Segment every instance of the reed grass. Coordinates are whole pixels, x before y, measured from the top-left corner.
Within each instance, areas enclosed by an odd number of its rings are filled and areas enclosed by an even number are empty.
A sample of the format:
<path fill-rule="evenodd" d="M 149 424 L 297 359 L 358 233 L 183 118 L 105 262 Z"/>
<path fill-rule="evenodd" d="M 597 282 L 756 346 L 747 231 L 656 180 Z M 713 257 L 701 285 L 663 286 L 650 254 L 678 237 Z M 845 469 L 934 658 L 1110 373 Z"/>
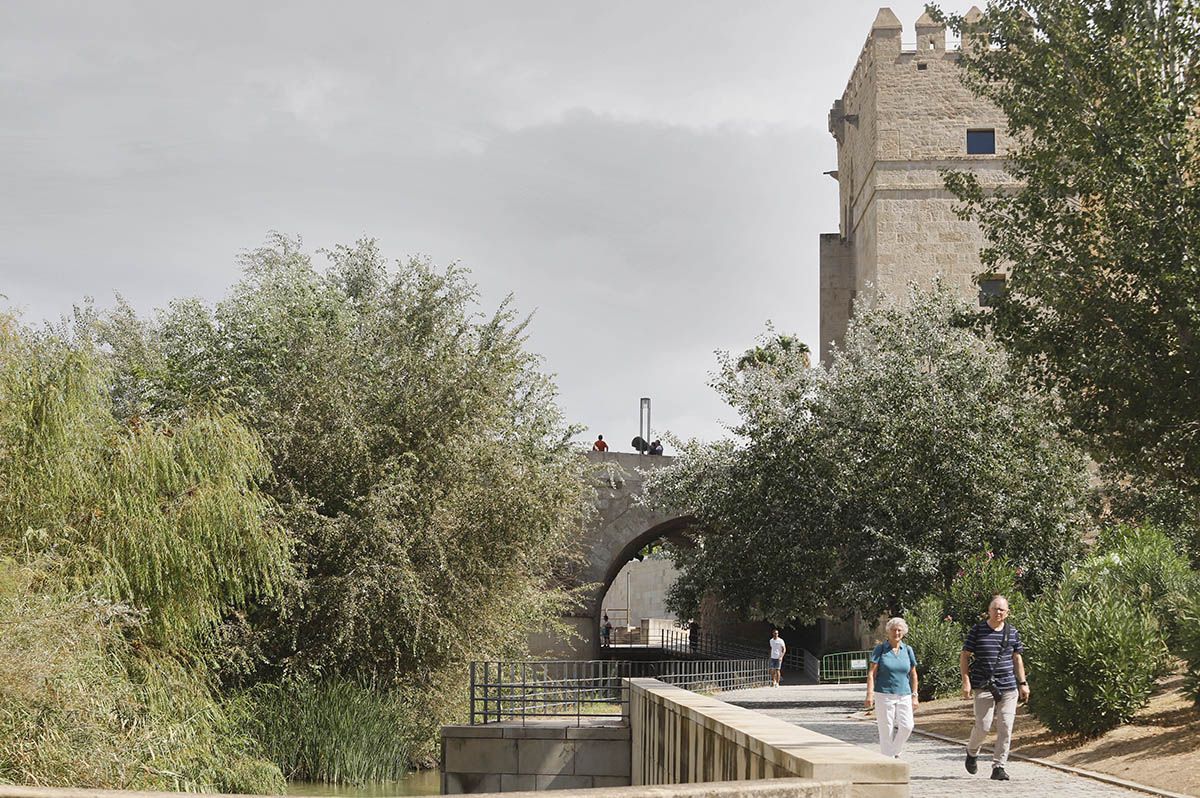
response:
<path fill-rule="evenodd" d="M 410 687 L 379 689 L 364 681 L 334 678 L 318 682 L 297 681 L 285 684 L 261 684 L 245 694 L 253 706 L 252 732 L 269 758 L 280 766 L 287 778 L 308 781 L 361 783 L 397 780 L 413 768 L 433 765 L 440 718 L 446 710 L 437 708 L 452 700 L 435 690 Z"/>
<path fill-rule="evenodd" d="M 279 793 L 285 786 L 280 770 L 258 754 L 256 743 L 243 732 L 245 705 L 218 702 L 199 670 L 168 655 L 130 641 L 126 635 L 127 609 L 93 598 L 71 596 L 46 589 L 47 573 L 9 560 L 0 565 L 0 782 L 49 786 L 266 793 Z"/>

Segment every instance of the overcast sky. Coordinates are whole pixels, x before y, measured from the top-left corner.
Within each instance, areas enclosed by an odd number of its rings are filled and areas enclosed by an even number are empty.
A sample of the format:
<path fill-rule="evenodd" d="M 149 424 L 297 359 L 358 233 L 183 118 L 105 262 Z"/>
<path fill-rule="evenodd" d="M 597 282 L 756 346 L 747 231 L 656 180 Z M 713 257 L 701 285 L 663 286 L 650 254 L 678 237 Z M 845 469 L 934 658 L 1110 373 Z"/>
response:
<path fill-rule="evenodd" d="M 825 115 L 842 92 L 880 3 L 789 0 L 587 2 L 572 0 L 447 2 L 65 2 L 8 0 L 0 5 L 0 290 L 28 323 L 58 317 L 87 295 L 108 307 L 118 291 L 145 314 L 181 295 L 217 301 L 238 277 L 237 254 L 262 243 L 270 229 L 303 237 L 307 250 L 373 236 L 391 259 L 424 254 L 440 265 L 457 261 L 471 270 L 489 308 L 511 291 L 521 309 L 534 312 L 529 343 L 556 376 L 566 414 L 626 451 L 637 429 L 639 396 L 652 396 L 655 431 L 714 439 L 731 416 L 708 386 L 716 350 L 743 351 L 772 322 L 818 349 L 818 233 L 836 231 L 835 151 Z M 891 3 L 911 42 L 924 0 Z"/>

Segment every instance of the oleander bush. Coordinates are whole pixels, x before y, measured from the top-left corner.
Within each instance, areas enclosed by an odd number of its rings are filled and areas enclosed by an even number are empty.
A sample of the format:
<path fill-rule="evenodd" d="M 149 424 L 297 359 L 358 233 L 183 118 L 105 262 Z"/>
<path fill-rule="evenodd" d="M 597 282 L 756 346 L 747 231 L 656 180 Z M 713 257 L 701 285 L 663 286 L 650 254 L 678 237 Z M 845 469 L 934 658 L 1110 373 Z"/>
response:
<path fill-rule="evenodd" d="M 918 660 L 919 694 L 921 701 L 952 695 L 960 689 L 959 659 L 963 639 L 958 624 L 944 615 L 942 598 L 936 596 L 929 596 L 920 600 L 905 617 L 909 625 L 909 631 L 904 640 L 913 647 Z"/>
<path fill-rule="evenodd" d="M 991 550 L 985 550 L 977 553 L 964 560 L 944 596 L 944 614 L 952 619 L 964 635 L 976 623 L 986 618 L 989 605 L 995 595 L 1007 596 L 1010 611 L 1009 620 L 1018 626 L 1026 603 L 1019 587 L 1021 570 L 1002 556 L 995 556 Z"/>
<path fill-rule="evenodd" d="M 1138 709 L 1146 705 L 1168 655 L 1160 626 L 1152 613 L 1118 586 L 1086 581 L 1087 573 L 1069 574 L 1058 587 L 1042 595 L 1029 609 L 1021 629 L 1025 645 L 1024 659 L 1033 689 L 1029 709 L 1053 732 L 1095 736 L 1128 721 Z"/>
<path fill-rule="evenodd" d="M 1200 590 L 1194 589 L 1187 594 L 1177 596 L 1174 605 L 1178 620 L 1177 646 L 1176 653 L 1186 662 L 1185 689 L 1195 702 L 1200 706 Z"/>
<path fill-rule="evenodd" d="M 1187 557 L 1176 542 L 1163 531 L 1155 527 L 1120 525 L 1103 530 L 1096 552 L 1078 567 L 1080 578 L 1088 584 L 1104 583 L 1124 592 L 1129 598 L 1154 615 L 1160 625 L 1169 648 L 1174 652 L 1179 649 L 1181 628 L 1176 609 L 1177 600 L 1195 590 L 1197 578 Z"/>

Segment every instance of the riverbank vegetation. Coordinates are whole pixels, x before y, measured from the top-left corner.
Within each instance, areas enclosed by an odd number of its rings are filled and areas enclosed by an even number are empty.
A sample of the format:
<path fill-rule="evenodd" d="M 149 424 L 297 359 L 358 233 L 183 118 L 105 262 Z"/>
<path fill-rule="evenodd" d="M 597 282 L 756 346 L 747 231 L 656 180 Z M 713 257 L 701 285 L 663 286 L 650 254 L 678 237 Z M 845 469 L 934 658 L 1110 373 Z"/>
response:
<path fill-rule="evenodd" d="M 211 673 L 201 664 L 220 618 L 276 596 L 288 577 L 290 545 L 268 499 L 253 488 L 269 469 L 257 436 L 233 418 L 211 409 L 156 422 L 120 420 L 112 413 L 108 372 L 97 350 L 19 331 L 10 318 L 0 320 L 0 629 L 0 773 L 5 781 L 76 786 L 269 792 L 284 786 L 279 769 L 259 755 L 258 746 L 245 734 L 240 701 L 219 702 Z"/>
<path fill-rule="evenodd" d="M 395 777 L 405 767 L 433 762 L 437 728 L 462 713 L 466 661 L 522 654 L 528 632 L 546 627 L 569 598 L 556 579 L 587 503 L 581 461 L 567 444 L 573 432 L 556 409 L 554 386 L 524 347 L 524 321 L 507 302 L 485 314 L 464 271 L 415 261 L 388 265 L 370 240 L 324 252 L 329 268 L 319 271 L 297 242 L 276 236 L 243 257 L 244 279 L 215 307 L 180 299 L 148 319 L 123 306 L 104 316 L 82 309 L 70 326 L 32 332 L 5 318 L 0 397 L 0 541 L 7 611 L 28 634 L 8 637 L 0 649 L 0 696 L 11 724 L 0 731 L 0 780 L 59 785 L 279 792 L 283 778 L 358 781 Z M 45 672 L 22 673 L 20 662 L 41 658 Z M 81 642 L 65 652 L 52 641 L 58 635 Z"/>

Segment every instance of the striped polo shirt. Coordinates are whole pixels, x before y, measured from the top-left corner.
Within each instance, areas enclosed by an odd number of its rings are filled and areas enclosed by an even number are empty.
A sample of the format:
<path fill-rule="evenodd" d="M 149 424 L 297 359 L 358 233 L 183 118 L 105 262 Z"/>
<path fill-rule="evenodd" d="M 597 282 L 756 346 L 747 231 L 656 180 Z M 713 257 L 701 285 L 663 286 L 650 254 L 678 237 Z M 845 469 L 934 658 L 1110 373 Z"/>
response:
<path fill-rule="evenodd" d="M 1008 624 L 1010 631 L 1004 651 L 1000 652 L 1001 643 L 1004 633 L 1004 625 L 998 630 L 993 630 L 986 621 L 980 621 L 969 631 L 964 641 L 963 650 L 974 654 L 969 671 L 970 681 L 973 689 L 979 689 L 987 681 L 989 665 L 995 660 L 995 666 L 992 672 L 994 682 L 1000 692 L 1011 692 L 1017 689 L 1012 658 L 1012 654 L 1024 651 L 1016 628 Z"/>

